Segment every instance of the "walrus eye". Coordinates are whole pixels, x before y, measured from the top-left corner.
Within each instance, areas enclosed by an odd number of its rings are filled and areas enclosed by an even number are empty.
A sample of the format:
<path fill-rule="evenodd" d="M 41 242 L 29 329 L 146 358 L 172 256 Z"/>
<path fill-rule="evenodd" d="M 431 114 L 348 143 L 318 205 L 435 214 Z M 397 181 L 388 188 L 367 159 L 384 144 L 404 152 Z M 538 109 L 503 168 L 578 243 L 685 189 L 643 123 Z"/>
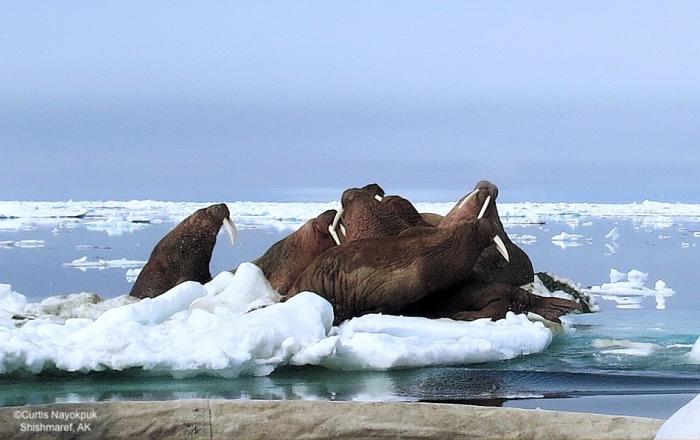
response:
<path fill-rule="evenodd" d="M 500 236 L 496 235 L 497 236 L 494 236 L 493 240 L 499 253 L 504 257 L 507 262 L 510 262 L 508 252 Z"/>
<path fill-rule="evenodd" d="M 477 217 L 477 219 L 481 219 L 485 213 L 485 212 L 489 205 L 491 198 L 490 194 L 485 200 L 479 213 Z"/>
<path fill-rule="evenodd" d="M 238 231 L 234 223 L 227 217 L 225 217 L 223 221 L 223 225 L 230 239 L 231 244 L 234 245 L 236 244 L 238 236 Z"/>
<path fill-rule="evenodd" d="M 381 195 L 377 194 L 373 197 L 378 201 L 380 202 L 384 199 L 383 198 Z"/>
<path fill-rule="evenodd" d="M 462 208 L 466 203 L 478 193 L 479 189 L 475 189 L 475 190 L 465 197 L 458 207 L 458 209 Z"/>

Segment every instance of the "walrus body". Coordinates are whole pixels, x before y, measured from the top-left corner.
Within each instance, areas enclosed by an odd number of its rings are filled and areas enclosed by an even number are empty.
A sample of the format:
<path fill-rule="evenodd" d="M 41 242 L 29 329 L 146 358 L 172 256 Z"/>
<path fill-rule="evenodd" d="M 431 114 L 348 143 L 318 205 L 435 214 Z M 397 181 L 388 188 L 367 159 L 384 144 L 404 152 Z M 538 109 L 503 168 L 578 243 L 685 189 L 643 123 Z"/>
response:
<path fill-rule="evenodd" d="M 289 290 L 287 299 L 302 291 L 312 291 L 327 299 L 334 307 L 335 323 L 368 313 L 381 313 L 394 314 L 425 297 L 458 284 L 467 277 L 482 251 L 493 241 L 497 231 L 496 224 L 487 220 L 463 221 L 448 228 L 417 227 L 406 230 L 397 237 L 385 237 L 357 240 L 328 250 L 313 262 L 301 275 Z"/>
<path fill-rule="evenodd" d="M 227 229 L 230 233 L 233 228 L 228 207 L 224 204 L 217 204 L 198 210 L 184 220 L 155 246 L 146 264 L 136 280 L 130 295 L 138 298 L 155 297 L 167 291 L 176 285 L 186 281 L 196 281 L 204 284 L 212 279 L 209 266 L 218 233 L 222 225 L 227 221 Z"/>
<path fill-rule="evenodd" d="M 328 210 L 317 217 L 308 221 L 298 230 L 276 243 L 262 256 L 252 262 L 260 268 L 270 282 L 273 288 L 279 292 L 287 292 L 291 285 L 308 266 L 322 253 L 336 245 L 329 232 L 329 228 L 336 214 L 336 210 Z"/>

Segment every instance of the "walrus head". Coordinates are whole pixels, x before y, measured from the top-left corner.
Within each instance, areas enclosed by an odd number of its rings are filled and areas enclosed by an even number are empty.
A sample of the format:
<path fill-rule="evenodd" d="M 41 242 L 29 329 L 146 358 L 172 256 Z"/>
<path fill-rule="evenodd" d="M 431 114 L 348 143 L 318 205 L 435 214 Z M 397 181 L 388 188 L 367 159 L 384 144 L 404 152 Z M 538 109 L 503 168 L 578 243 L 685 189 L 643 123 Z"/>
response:
<path fill-rule="evenodd" d="M 184 221 L 203 230 L 214 230 L 218 232 L 222 226 L 228 235 L 232 245 L 236 244 L 238 237 L 238 231 L 234 223 L 230 218 L 230 211 L 225 203 L 220 203 L 204 208 L 198 210 Z"/>
<path fill-rule="evenodd" d="M 393 195 L 386 196 L 384 190 L 378 184 L 370 184 L 360 188 L 352 188 L 343 192 L 341 199 L 341 208 L 338 212 L 329 230 L 338 244 L 366 238 L 375 238 L 387 236 L 396 236 L 406 229 L 415 226 L 423 226 L 427 225 L 421 216 L 409 201 L 401 197 Z"/>
<path fill-rule="evenodd" d="M 498 196 L 498 189 L 496 185 L 487 181 L 479 181 L 476 185 L 473 191 L 461 198 L 457 203 L 440 222 L 439 227 L 446 227 L 463 220 L 487 218 L 498 219 L 498 214 L 495 203 Z"/>
<path fill-rule="evenodd" d="M 335 238 L 330 233 L 333 221 L 336 216 L 336 210 L 327 210 L 315 218 L 310 219 L 295 232 L 272 245 L 262 256 L 252 262 L 262 270 L 274 289 L 281 293 L 285 293 L 289 287 L 296 279 L 313 261 L 327 250 L 336 246 Z"/>

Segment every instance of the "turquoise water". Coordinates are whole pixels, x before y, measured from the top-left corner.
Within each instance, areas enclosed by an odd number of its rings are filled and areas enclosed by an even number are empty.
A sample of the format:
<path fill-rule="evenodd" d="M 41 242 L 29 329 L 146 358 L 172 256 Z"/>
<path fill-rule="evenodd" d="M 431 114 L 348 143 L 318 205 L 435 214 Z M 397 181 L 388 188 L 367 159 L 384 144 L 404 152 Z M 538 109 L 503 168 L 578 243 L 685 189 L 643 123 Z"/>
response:
<path fill-rule="evenodd" d="M 530 255 L 538 271 L 549 271 L 588 286 L 606 283 L 611 267 L 626 272 L 634 268 L 649 273 L 648 287 L 661 278 L 677 293 L 666 299 L 666 308 L 658 311 L 654 297 L 646 298 L 635 309 L 619 308 L 616 302 L 599 300 L 600 313 L 573 316 L 567 329 L 555 334 L 552 344 L 545 352 L 508 361 L 459 367 L 418 369 L 384 372 L 343 372 L 312 368 L 284 368 L 267 377 L 228 379 L 201 377 L 177 380 L 167 377 L 153 377 L 140 371 L 76 374 L 49 372 L 40 376 L 16 375 L 0 378 L 0 405 L 78 401 L 207 397 L 240 399 L 421 400 L 560 409 L 666 417 L 700 391 L 700 365 L 692 364 L 686 354 L 700 334 L 696 315 L 700 309 L 699 238 L 694 235 L 700 224 L 679 220 L 660 225 L 638 222 L 584 217 L 575 224 L 552 222 L 542 225 L 511 226 L 508 233 L 535 236 L 536 242 L 522 246 Z M 0 241 L 45 240 L 44 248 L 0 248 L 0 281 L 11 285 L 33 302 L 52 295 L 91 290 L 107 298 L 129 292 L 124 269 L 90 270 L 83 272 L 62 264 L 84 256 L 117 259 L 146 260 L 153 246 L 173 225 L 159 224 L 117 236 L 79 228 L 64 230 L 0 231 Z M 237 248 L 219 239 L 212 263 L 212 274 L 256 257 L 287 232 L 264 228 L 243 230 Z M 561 232 L 576 233 L 590 239 L 578 247 L 559 248 L 550 239 Z M 639 353 L 609 351 L 640 343 L 648 344 Z M 616 241 L 604 237 L 615 226 L 621 235 Z M 92 245 L 98 249 L 76 249 L 80 245 Z"/>

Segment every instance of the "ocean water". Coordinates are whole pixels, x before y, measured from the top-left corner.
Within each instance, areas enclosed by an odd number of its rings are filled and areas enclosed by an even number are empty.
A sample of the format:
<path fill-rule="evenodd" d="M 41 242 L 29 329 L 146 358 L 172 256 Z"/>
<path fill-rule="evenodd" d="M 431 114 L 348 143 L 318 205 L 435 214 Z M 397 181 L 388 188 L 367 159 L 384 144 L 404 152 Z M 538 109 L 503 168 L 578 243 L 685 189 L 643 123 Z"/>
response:
<path fill-rule="evenodd" d="M 625 273 L 633 269 L 648 273 L 647 286 L 651 288 L 660 279 L 676 292 L 660 304 L 654 296 L 598 299 L 599 313 L 569 316 L 564 330 L 556 332 L 550 346 L 542 353 L 518 357 L 512 360 L 454 367 L 437 367 L 379 372 L 373 371 L 342 372 L 315 367 L 284 367 L 265 377 L 215 378 L 204 376 L 177 380 L 133 370 L 84 374 L 51 372 L 42 375 L 16 374 L 0 377 L 0 405 L 127 399 L 172 399 L 196 397 L 262 399 L 396 400 L 453 402 L 667 417 L 700 391 L 700 367 L 686 355 L 700 334 L 697 317 L 700 308 L 700 249 L 700 221 L 692 216 L 637 218 L 588 214 L 549 217 L 542 222 L 516 217 L 506 221 L 508 232 L 529 254 L 537 271 L 548 271 L 580 283 L 584 288 L 608 283 L 611 267 Z M 39 222 L 0 229 L 0 281 L 34 302 L 59 293 L 94 292 L 106 298 L 128 293 L 131 285 L 123 267 L 80 269 L 65 264 L 83 257 L 107 260 L 146 260 L 154 244 L 175 225 L 172 221 L 132 222 L 132 228 L 103 229 L 87 227 L 90 219 L 80 218 L 67 222 Z M 261 255 L 271 244 L 288 234 L 299 222 L 282 225 L 259 223 L 242 227 L 239 244 L 232 247 L 221 234 L 211 265 L 213 275 Z M 581 236 L 564 242 L 551 240 L 562 232 Z"/>

